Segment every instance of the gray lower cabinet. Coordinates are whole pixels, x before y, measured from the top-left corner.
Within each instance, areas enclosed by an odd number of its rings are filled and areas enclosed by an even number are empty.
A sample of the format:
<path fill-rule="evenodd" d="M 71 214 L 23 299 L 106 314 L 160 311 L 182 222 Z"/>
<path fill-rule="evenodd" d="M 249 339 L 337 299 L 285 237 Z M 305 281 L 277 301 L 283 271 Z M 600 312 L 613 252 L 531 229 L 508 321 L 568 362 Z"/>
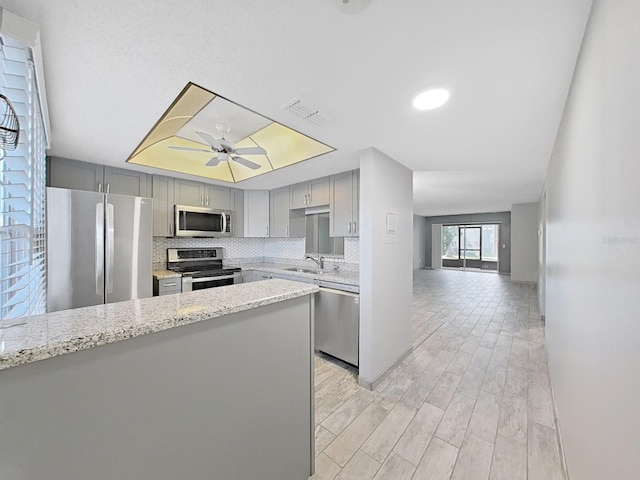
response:
<path fill-rule="evenodd" d="M 160 279 L 154 278 L 153 287 L 153 292 L 154 296 L 165 295 L 177 293 L 181 293 L 182 287 L 181 277 L 173 277 L 175 278 Z"/>
<path fill-rule="evenodd" d="M 252 270 L 243 270 L 242 273 L 242 283 L 248 283 L 252 282 L 257 281 L 256 275 L 256 271 Z"/>
<path fill-rule="evenodd" d="M 88 191 L 107 192 L 125 195 L 147 197 L 151 197 L 151 176 L 145 173 L 73 160 L 60 157 L 50 157 L 48 164 L 48 186 L 54 187 Z"/>
<path fill-rule="evenodd" d="M 175 479 L 272 480 L 306 480 L 314 471 L 314 431 L 312 299 L 307 295 L 301 297 L 112 343 L 0 371 L 0 424 L 0 460 L 2 480 L 46 479 L 51 480 Z"/>

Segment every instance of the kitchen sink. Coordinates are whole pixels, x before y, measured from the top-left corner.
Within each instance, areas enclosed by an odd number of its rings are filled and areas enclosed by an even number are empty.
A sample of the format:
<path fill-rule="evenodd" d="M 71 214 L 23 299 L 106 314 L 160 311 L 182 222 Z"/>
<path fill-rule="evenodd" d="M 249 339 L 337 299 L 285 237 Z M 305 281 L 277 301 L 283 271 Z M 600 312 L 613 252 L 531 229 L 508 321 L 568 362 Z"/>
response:
<path fill-rule="evenodd" d="M 303 273 L 316 274 L 320 274 L 323 272 L 322 271 L 310 269 L 294 267 L 288 267 L 290 268 L 286 268 L 283 270 L 289 271 Z"/>

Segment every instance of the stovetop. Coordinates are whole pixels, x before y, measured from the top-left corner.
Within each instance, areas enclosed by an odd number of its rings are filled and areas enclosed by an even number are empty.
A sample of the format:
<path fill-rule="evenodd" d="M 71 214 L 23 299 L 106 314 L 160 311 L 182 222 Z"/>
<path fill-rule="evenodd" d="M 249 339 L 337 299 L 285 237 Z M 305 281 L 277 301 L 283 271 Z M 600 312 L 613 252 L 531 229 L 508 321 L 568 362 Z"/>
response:
<path fill-rule="evenodd" d="M 167 269 L 171 271 L 195 278 L 211 277 L 229 275 L 241 271 L 241 268 L 233 267 L 224 267 L 222 261 L 223 253 L 223 249 L 219 247 L 213 248 L 171 248 L 167 249 Z"/>

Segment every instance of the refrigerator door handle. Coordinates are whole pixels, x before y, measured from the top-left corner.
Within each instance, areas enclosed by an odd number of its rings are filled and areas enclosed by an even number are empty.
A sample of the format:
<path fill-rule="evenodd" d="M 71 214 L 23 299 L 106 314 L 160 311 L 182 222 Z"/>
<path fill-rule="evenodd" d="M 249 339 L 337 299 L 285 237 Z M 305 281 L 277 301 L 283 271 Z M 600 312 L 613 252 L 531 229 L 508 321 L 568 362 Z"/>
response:
<path fill-rule="evenodd" d="M 95 221 L 95 284 L 96 294 L 102 296 L 104 292 L 104 214 L 104 204 L 101 203 L 96 204 Z"/>
<path fill-rule="evenodd" d="M 115 241 L 114 218 L 114 206 L 110 203 L 106 203 L 106 249 L 105 253 L 106 259 L 106 281 L 107 293 L 113 293 L 113 281 L 115 261 L 115 249 L 114 245 Z"/>

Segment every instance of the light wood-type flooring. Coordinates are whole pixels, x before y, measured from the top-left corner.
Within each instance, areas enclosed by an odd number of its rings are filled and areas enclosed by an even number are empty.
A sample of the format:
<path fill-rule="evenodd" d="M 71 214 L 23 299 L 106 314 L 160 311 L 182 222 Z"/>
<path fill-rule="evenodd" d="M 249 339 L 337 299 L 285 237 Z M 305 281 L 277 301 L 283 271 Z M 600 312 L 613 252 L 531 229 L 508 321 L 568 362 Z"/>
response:
<path fill-rule="evenodd" d="M 413 352 L 373 392 L 358 386 L 355 372 L 321 356 L 316 356 L 316 472 L 312 480 L 337 479 L 452 480 L 563 480 L 545 344 L 544 326 L 541 320 L 534 286 L 513 284 L 507 276 L 473 272 L 437 270 L 420 270 L 414 274 L 413 309 Z"/>

